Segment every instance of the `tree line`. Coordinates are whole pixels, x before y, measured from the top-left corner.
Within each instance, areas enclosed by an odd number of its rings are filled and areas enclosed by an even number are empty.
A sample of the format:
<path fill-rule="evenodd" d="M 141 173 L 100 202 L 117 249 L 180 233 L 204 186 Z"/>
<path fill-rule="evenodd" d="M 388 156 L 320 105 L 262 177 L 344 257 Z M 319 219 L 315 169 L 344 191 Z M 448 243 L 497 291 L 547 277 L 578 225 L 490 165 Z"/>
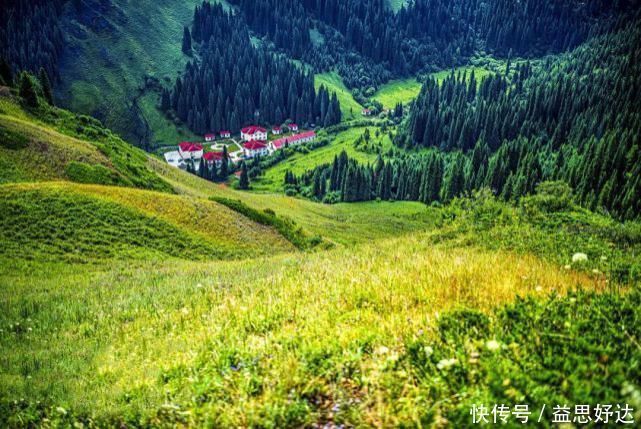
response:
<path fill-rule="evenodd" d="M 480 147 L 494 157 L 484 156 L 474 170 L 488 173 L 493 159 L 498 166 L 485 181 L 495 192 L 517 197 L 530 187 L 521 184 L 543 179 L 563 179 L 575 188 L 581 201 L 591 208 L 601 207 L 623 218 L 639 216 L 641 195 L 641 151 L 639 139 L 641 132 L 641 106 L 638 95 L 641 84 L 641 33 L 636 22 L 619 32 L 597 37 L 568 54 L 540 62 L 535 68 L 527 62 L 510 71 L 507 64 L 505 74 L 489 77 L 477 85 L 472 77 L 453 74 L 440 85 L 432 79 L 425 83 L 396 142 L 400 147 L 433 147 L 445 151 L 460 151 L 467 153 Z M 519 165 L 532 165 L 531 169 L 520 170 Z"/>
<path fill-rule="evenodd" d="M 235 132 L 248 123 L 279 124 L 289 119 L 299 123 L 316 124 L 327 126 L 341 122 L 340 104 L 335 94 L 330 94 L 324 85 L 316 91 L 312 74 L 298 68 L 287 59 L 254 45 L 250 37 L 249 29 L 240 16 L 231 15 L 219 4 L 204 3 L 195 9 L 194 22 L 191 32 L 187 29 L 183 38 L 183 50 L 191 47 L 190 39 L 197 45 L 200 59 L 188 63 L 182 76 L 177 79 L 171 91 L 165 90 L 162 95 L 161 108 L 166 111 L 172 111 L 196 133 L 226 129 Z"/>
<path fill-rule="evenodd" d="M 526 0 L 518 2 L 507 0 L 417 0 L 406 3 L 397 13 L 390 9 L 387 0 L 230 0 L 245 18 L 252 31 L 272 42 L 279 50 L 313 65 L 317 71 L 337 70 L 350 88 L 375 87 L 393 77 L 427 73 L 466 63 L 471 56 L 482 51 L 501 56 L 533 57 L 572 49 L 596 34 L 615 27 L 639 10 L 639 0 L 596 0 L 588 2 L 580 0 Z"/>

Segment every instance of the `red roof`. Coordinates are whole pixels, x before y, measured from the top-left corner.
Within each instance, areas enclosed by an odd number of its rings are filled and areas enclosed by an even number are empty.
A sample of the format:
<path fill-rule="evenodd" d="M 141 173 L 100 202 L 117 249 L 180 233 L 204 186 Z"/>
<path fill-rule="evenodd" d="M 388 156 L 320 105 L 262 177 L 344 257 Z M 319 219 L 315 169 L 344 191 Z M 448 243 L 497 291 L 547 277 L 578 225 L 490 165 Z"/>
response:
<path fill-rule="evenodd" d="M 196 152 L 201 151 L 203 150 L 203 146 L 199 144 L 188 142 L 183 142 L 179 144 L 179 146 L 180 150 L 184 152 Z"/>
<path fill-rule="evenodd" d="M 211 134 L 212 133 L 208 134 L 206 134 L 203 136 L 207 139 L 208 138 L 215 138 L 215 134 Z"/>
<path fill-rule="evenodd" d="M 220 131 L 220 135 L 230 135 L 231 133 L 230 131 L 224 130 L 222 131 Z"/>
<path fill-rule="evenodd" d="M 285 143 L 294 144 L 301 140 L 309 138 L 317 137 L 315 131 L 308 131 L 302 133 L 286 137 L 281 138 L 273 141 L 272 144 L 274 148 L 279 149 L 285 145 Z"/>
<path fill-rule="evenodd" d="M 252 142 L 248 142 L 243 145 L 245 149 L 252 150 L 258 150 L 267 148 L 266 142 L 262 141 L 250 141 Z"/>
<path fill-rule="evenodd" d="M 282 128 L 278 126 L 274 126 L 273 128 L 272 126 L 272 130 L 276 131 L 280 131 Z"/>
<path fill-rule="evenodd" d="M 294 123 L 293 123 L 289 125 L 289 128 L 298 128 L 298 125 Z"/>
<path fill-rule="evenodd" d="M 203 158 L 208 161 L 218 161 L 223 159 L 223 152 L 208 152 L 203 155 Z"/>
<path fill-rule="evenodd" d="M 253 135 L 257 133 L 266 133 L 266 129 L 259 126 L 249 126 L 244 128 L 240 131 L 244 134 Z"/>

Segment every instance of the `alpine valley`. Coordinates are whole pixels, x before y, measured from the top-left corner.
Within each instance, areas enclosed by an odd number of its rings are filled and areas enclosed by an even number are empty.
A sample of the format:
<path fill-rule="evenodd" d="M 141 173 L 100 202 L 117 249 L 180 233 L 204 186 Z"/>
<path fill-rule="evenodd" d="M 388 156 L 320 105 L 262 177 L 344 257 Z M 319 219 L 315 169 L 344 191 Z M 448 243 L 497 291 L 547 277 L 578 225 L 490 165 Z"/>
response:
<path fill-rule="evenodd" d="M 10 428 L 195 427 L 228 428 L 475 427 L 480 424 L 514 427 L 600 427 L 641 424 L 641 0 L 4 0 L 0 9 L 0 426 Z"/>

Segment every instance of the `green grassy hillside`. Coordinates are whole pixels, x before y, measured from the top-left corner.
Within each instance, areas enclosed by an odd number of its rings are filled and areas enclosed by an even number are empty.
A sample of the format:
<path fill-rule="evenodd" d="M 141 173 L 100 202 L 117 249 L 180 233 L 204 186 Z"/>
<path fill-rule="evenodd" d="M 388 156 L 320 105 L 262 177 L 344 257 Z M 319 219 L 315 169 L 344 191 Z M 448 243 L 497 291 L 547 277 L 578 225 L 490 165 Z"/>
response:
<path fill-rule="evenodd" d="M 426 232 L 321 252 L 253 258 L 249 260 L 210 263 L 169 260 L 162 263 L 118 262 L 88 270 L 44 263 L 29 271 L 1 271 L 0 346 L 11 351 L 0 363 L 2 423 L 12 425 L 46 418 L 63 425 L 91 418 L 99 424 L 127 424 L 295 427 L 329 423 L 363 426 L 429 426 L 447 420 L 460 427 L 469 421 L 469 407 L 476 401 L 510 401 L 528 391 L 536 404 L 550 397 L 559 402 L 612 398 L 639 372 L 628 362 L 639 358 L 639 351 L 628 338 L 638 338 L 639 294 L 609 294 L 618 283 L 611 266 L 641 274 L 636 256 L 641 242 L 637 224 L 623 225 L 571 207 L 559 213 L 539 213 L 482 198 L 462 201 L 448 208 L 427 210 L 434 223 Z M 607 349 L 608 362 L 595 372 L 593 362 Z M 572 263 L 574 251 L 586 251 L 589 261 Z M 372 209 L 370 224 L 383 222 Z M 575 287 L 587 291 L 563 297 Z M 596 384 L 600 391 L 580 394 Z M 565 381 L 573 388 L 556 389 Z M 244 194 L 249 204 L 256 194 Z M 354 210 L 373 206 L 354 204 Z M 573 372 L 563 369 L 571 361 Z M 560 218 L 567 227 L 558 230 Z"/>
<path fill-rule="evenodd" d="M 67 108 L 89 114 L 100 119 L 109 127 L 133 142 L 146 141 L 150 144 L 172 144 L 182 139 L 190 140 L 194 137 L 189 131 L 166 120 L 156 107 L 159 102 L 158 85 L 169 86 L 189 59 L 180 49 L 183 26 L 189 24 L 193 17 L 194 8 L 201 0 L 143 0 L 134 2 L 125 0 L 110 0 L 94 6 L 90 1 L 78 20 L 65 20 L 70 46 L 61 62 L 62 85 L 57 88 L 57 94 Z"/>
<path fill-rule="evenodd" d="M 380 87 L 372 98 L 380 102 L 384 108 L 393 109 L 397 103 L 407 104 L 419 95 L 422 84 L 412 77 L 411 79 L 397 80 L 392 81 Z"/>
<path fill-rule="evenodd" d="M 281 191 L 285 173 L 288 169 L 299 175 L 320 165 L 331 163 L 335 157 L 343 151 L 347 152 L 349 156 L 363 163 L 376 161 L 377 153 L 373 151 L 369 152 L 364 151 L 362 147 L 357 147 L 356 142 L 364 134 L 366 127 L 355 127 L 339 133 L 331 138 L 330 144 L 311 151 L 307 153 L 296 153 L 277 165 L 267 170 L 264 175 L 257 179 L 252 187 L 257 190 L 277 192 Z M 372 137 L 372 141 L 382 151 L 389 149 L 392 144 L 387 134 L 378 138 L 374 137 L 375 127 L 369 127 Z"/>
<path fill-rule="evenodd" d="M 93 183 L 143 188 L 171 192 L 170 186 L 148 167 L 148 156 L 143 152 L 133 147 L 106 129 L 94 119 L 86 116 L 74 114 L 65 110 L 43 106 L 35 111 L 25 111 L 12 96 L 1 96 L 0 101 L 0 167 L 0 183 L 63 179 L 83 183 Z"/>
<path fill-rule="evenodd" d="M 210 201 L 124 188 L 75 184 L 60 182 L 0 186 L 0 259 L 6 261 L 12 260 L 51 261 L 72 263 L 116 259 L 158 259 L 176 258 L 188 260 L 227 259 L 294 250 L 293 246 L 273 230 L 250 221 L 225 207 Z"/>
<path fill-rule="evenodd" d="M 591 279 L 530 258 L 471 250 L 437 250 L 421 234 L 411 239 L 395 240 L 359 247 L 357 252 L 343 249 L 297 257 L 285 256 L 247 261 L 197 264 L 171 262 L 135 267 L 120 264 L 110 269 L 73 272 L 64 267 L 42 267 L 32 274 L 3 274 L 0 280 L 4 285 L 0 310 L 0 325 L 13 333 L 0 335 L 0 344 L 14 351 L 1 361 L 2 403 L 17 398 L 28 398 L 19 406 L 36 410 L 35 398 L 48 398 L 41 406 L 61 407 L 71 414 L 90 414 L 99 419 L 120 416 L 132 422 L 142 418 L 162 422 L 181 417 L 190 425 L 290 427 L 327 419 L 335 403 L 345 407 L 341 419 L 357 423 L 392 422 L 396 419 L 408 419 L 409 409 L 394 407 L 395 399 L 418 401 L 422 389 L 398 390 L 406 378 L 392 379 L 397 373 L 396 360 L 408 352 L 408 342 L 423 329 L 427 329 L 439 312 L 462 306 L 485 310 L 512 299 L 514 292 L 545 295 L 553 289 L 562 292 L 575 286 L 594 287 Z M 436 340 L 428 330 L 420 340 Z M 488 275 L 487 267 L 492 265 L 495 275 Z M 48 340 L 55 331 L 57 341 Z"/>
<path fill-rule="evenodd" d="M 344 84 L 340 76 L 334 72 L 318 74 L 315 75 L 315 85 L 317 89 L 321 85 L 325 85 L 330 92 L 336 92 L 341 107 L 342 115 L 342 120 L 345 121 L 362 118 L 361 112 L 363 108 L 353 97 L 352 93 L 349 90 Z"/>

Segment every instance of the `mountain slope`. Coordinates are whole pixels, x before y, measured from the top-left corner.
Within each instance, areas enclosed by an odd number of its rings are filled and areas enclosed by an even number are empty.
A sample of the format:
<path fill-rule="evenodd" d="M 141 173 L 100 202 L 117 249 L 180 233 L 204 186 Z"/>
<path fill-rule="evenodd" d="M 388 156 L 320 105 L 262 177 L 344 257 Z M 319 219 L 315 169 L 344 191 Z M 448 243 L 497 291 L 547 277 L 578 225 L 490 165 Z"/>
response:
<path fill-rule="evenodd" d="M 35 110 L 26 110 L 20 105 L 19 100 L 6 89 L 0 97 L 0 164 L 4 167 L 0 173 L 0 182 L 12 182 L 60 179 L 86 183 L 94 183 L 143 188 L 171 192 L 170 186 L 148 167 L 148 156 L 142 151 L 133 147 L 106 129 L 96 119 L 43 105 Z"/>
<path fill-rule="evenodd" d="M 0 186 L 0 259 L 72 263 L 119 259 L 145 259 L 164 260 L 168 258 L 195 260 L 226 259 L 293 251 L 295 247 L 272 229 L 258 224 L 214 202 L 132 189 L 58 182 L 54 183 L 38 183 Z"/>
<path fill-rule="evenodd" d="M 144 0 L 140 1 L 116 0 L 101 1 L 91 0 L 85 2 L 81 14 L 69 9 L 63 22 L 68 45 L 61 60 L 60 68 L 63 79 L 56 92 L 65 107 L 94 116 L 128 140 L 147 148 L 157 142 L 171 144 L 176 141 L 193 139 L 191 132 L 168 121 L 156 107 L 159 103 L 159 84 L 169 86 L 189 59 L 180 50 L 180 43 L 183 27 L 192 21 L 194 8 L 201 0 Z"/>

